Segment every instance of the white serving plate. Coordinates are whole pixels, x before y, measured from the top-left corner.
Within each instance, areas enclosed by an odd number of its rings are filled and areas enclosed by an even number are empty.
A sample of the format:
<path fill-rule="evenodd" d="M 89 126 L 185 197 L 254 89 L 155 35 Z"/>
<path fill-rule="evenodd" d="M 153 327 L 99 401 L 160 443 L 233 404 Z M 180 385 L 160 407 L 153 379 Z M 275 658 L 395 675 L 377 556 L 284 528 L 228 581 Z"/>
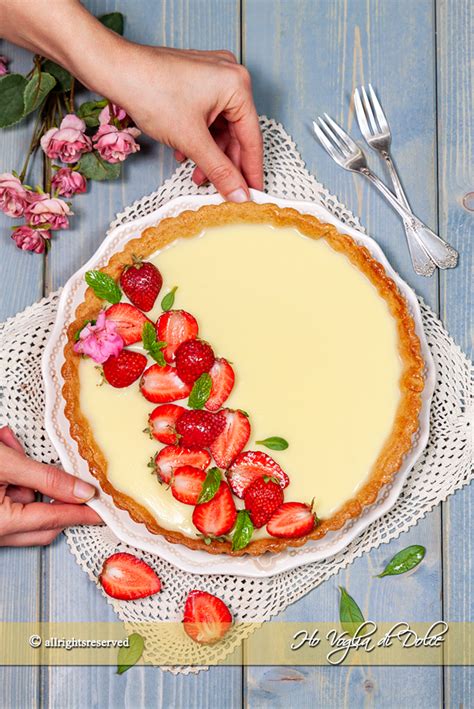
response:
<path fill-rule="evenodd" d="M 90 504 L 120 540 L 134 547 L 156 554 L 182 569 L 195 574 L 228 574 L 252 577 L 266 577 L 333 556 L 344 548 L 374 521 L 389 511 L 396 501 L 409 472 L 420 456 L 428 441 L 430 404 L 435 382 L 434 364 L 424 334 L 420 309 L 416 295 L 391 267 L 380 247 L 372 238 L 345 225 L 319 204 L 281 199 L 258 191 L 252 191 L 252 199 L 258 203 L 272 203 L 314 215 L 322 221 L 335 225 L 339 232 L 349 234 L 360 244 L 367 247 L 374 257 L 381 262 L 406 299 L 414 319 L 426 366 L 426 383 L 424 388 L 419 431 L 394 480 L 382 489 L 377 500 L 356 519 L 348 522 L 342 529 L 329 533 L 322 539 L 309 542 L 300 548 L 288 549 L 278 554 L 267 553 L 258 557 L 244 556 L 213 555 L 203 551 L 194 551 L 182 545 L 169 543 L 163 537 L 151 534 L 144 525 L 135 523 L 126 512 L 115 507 L 110 496 L 101 491 Z M 69 425 L 64 415 L 64 402 L 61 392 L 63 383 L 61 375 L 68 326 L 73 319 L 76 308 L 83 299 L 86 287 L 83 274 L 88 270 L 105 266 L 112 254 L 122 249 L 127 241 L 140 235 L 144 228 L 157 224 L 161 219 L 176 215 L 185 210 L 196 210 L 206 204 L 217 204 L 223 201 L 219 195 L 178 197 L 148 215 L 119 226 L 110 231 L 92 258 L 68 280 L 61 295 L 56 322 L 45 350 L 42 363 L 46 395 L 45 423 L 47 432 L 59 456 L 64 469 L 80 478 L 97 485 L 69 432 Z"/>

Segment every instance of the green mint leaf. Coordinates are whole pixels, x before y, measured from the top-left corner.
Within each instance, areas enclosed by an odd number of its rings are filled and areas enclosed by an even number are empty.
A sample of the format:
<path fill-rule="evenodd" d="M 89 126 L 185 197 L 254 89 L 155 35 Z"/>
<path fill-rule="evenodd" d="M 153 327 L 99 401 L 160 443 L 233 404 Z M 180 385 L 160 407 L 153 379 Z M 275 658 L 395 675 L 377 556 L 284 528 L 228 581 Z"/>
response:
<path fill-rule="evenodd" d="M 222 474 L 218 467 L 212 467 L 207 473 L 202 489 L 198 498 L 197 504 L 208 502 L 213 499 L 219 488 L 222 480 Z"/>
<path fill-rule="evenodd" d="M 426 552 L 425 546 L 417 545 L 412 545 L 398 552 L 388 563 L 383 572 L 376 577 L 380 578 L 392 575 L 397 575 L 405 573 L 420 564 L 424 557 Z"/>
<path fill-rule="evenodd" d="M 58 64 L 50 60 L 45 60 L 42 64 L 42 69 L 51 75 L 56 79 L 58 86 L 62 91 L 69 92 L 72 87 L 72 83 L 73 79 L 71 74 L 68 71 Z"/>
<path fill-rule="evenodd" d="M 121 300 L 122 293 L 120 288 L 114 279 L 110 276 L 100 271 L 88 271 L 85 275 L 86 282 L 93 290 L 96 296 L 111 303 L 116 304 Z"/>
<path fill-rule="evenodd" d="M 237 515 L 237 518 L 232 539 L 232 550 L 237 551 L 246 547 L 249 543 L 253 533 L 254 527 L 248 512 L 245 510 L 240 510 Z"/>
<path fill-rule="evenodd" d="M 88 320 L 84 322 L 84 323 L 76 332 L 74 336 L 74 341 L 77 342 L 79 341 L 82 330 L 89 324 L 94 325 L 96 324 L 96 320 Z"/>
<path fill-rule="evenodd" d="M 161 307 L 164 312 L 168 311 L 173 307 L 175 298 L 175 294 L 178 287 L 176 286 L 164 296 L 161 302 Z"/>
<path fill-rule="evenodd" d="M 123 35 L 124 29 L 124 17 L 122 13 L 118 12 L 112 12 L 98 17 L 99 21 L 105 26 L 120 35 Z"/>
<path fill-rule="evenodd" d="M 25 116 L 37 109 L 44 101 L 49 93 L 56 84 L 56 79 L 50 74 L 46 72 L 35 72 L 27 84 L 24 90 L 24 116 Z"/>
<path fill-rule="evenodd" d="M 111 164 L 103 160 L 96 151 L 83 154 L 79 164 L 79 171 L 87 178 L 93 180 L 100 181 L 116 179 L 119 177 L 121 168 L 120 163 Z"/>
<path fill-rule="evenodd" d="M 86 101 L 79 106 L 76 112 L 79 117 L 85 122 L 88 127 L 95 127 L 99 125 L 99 115 L 102 110 L 108 103 L 106 99 L 99 101 Z"/>
<path fill-rule="evenodd" d="M 188 406 L 193 409 L 202 409 L 209 398 L 212 387 L 212 381 L 211 377 L 208 373 L 204 373 L 194 382 L 188 401 Z"/>
<path fill-rule="evenodd" d="M 166 347 L 166 343 L 162 342 L 156 340 L 156 329 L 150 322 L 146 322 L 143 327 L 142 332 L 142 340 L 144 348 L 148 353 L 160 366 L 164 366 L 166 364 L 162 350 Z"/>
<path fill-rule="evenodd" d="M 359 607 L 352 597 L 349 595 L 344 587 L 339 587 L 341 594 L 339 609 L 340 622 L 343 629 L 346 632 L 352 637 L 356 634 L 357 630 L 361 624 L 365 622 L 363 615 Z"/>
<path fill-rule="evenodd" d="M 256 444 L 262 445 L 272 450 L 281 451 L 287 449 L 289 446 L 288 442 L 283 438 L 278 436 L 273 436 L 262 440 L 256 441 Z"/>
<path fill-rule="evenodd" d="M 8 74 L 0 78 L 0 128 L 10 127 L 22 119 L 24 114 L 24 92 L 28 82 L 25 77 L 19 74 Z"/>
<path fill-rule="evenodd" d="M 118 665 L 117 670 L 117 674 L 122 674 L 135 665 L 140 659 L 143 653 L 144 647 L 144 640 L 142 636 L 137 633 L 133 633 L 128 637 L 129 643 L 129 647 L 119 647 L 117 662 Z"/>

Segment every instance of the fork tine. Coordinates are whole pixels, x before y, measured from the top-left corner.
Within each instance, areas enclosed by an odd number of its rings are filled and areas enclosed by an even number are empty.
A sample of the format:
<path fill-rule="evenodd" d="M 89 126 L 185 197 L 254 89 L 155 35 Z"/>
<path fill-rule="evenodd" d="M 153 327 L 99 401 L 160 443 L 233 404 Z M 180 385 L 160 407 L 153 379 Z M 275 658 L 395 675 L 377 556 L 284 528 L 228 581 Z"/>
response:
<path fill-rule="evenodd" d="M 338 137 L 337 137 L 323 118 L 319 116 L 318 119 L 321 127 L 327 136 L 332 142 L 338 148 L 340 152 L 344 152 L 344 148 L 348 149 L 342 144 Z"/>
<path fill-rule="evenodd" d="M 361 88 L 362 95 L 362 99 L 364 104 L 366 114 L 367 114 L 371 127 L 372 133 L 375 134 L 379 133 L 379 129 L 377 125 L 372 107 L 368 98 L 366 90 L 363 85 Z"/>
<path fill-rule="evenodd" d="M 323 147 L 325 148 L 328 153 L 335 161 L 339 162 L 340 158 L 338 153 L 333 145 L 329 140 L 315 121 L 313 121 L 313 128 L 315 133 Z"/>
<path fill-rule="evenodd" d="M 359 147 L 357 145 L 353 140 L 327 113 L 324 113 L 326 120 L 337 134 L 341 137 L 347 147 L 349 151 L 359 151 Z"/>
<path fill-rule="evenodd" d="M 380 127 L 383 132 L 389 132 L 390 130 L 389 125 L 384 112 L 381 105 L 371 84 L 369 82 L 369 92 L 372 104 L 374 108 Z"/>
<path fill-rule="evenodd" d="M 356 114 L 360 129 L 363 135 L 366 140 L 371 137 L 371 132 L 367 120 L 358 89 L 356 88 L 354 92 L 354 102 Z"/>

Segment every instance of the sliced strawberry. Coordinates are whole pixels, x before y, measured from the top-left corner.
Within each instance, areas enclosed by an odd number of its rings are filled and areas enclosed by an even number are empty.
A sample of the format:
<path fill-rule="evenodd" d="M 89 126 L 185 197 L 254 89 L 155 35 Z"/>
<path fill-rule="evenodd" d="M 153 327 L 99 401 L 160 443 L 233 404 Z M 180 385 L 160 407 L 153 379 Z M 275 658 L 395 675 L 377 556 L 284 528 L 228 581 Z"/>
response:
<path fill-rule="evenodd" d="M 226 469 L 230 466 L 236 457 L 244 448 L 250 436 L 251 427 L 247 416 L 240 411 L 235 411 L 228 409 L 224 409 L 219 413 L 225 416 L 225 426 L 223 430 L 210 446 L 210 449 L 215 461 L 219 467 Z"/>
<path fill-rule="evenodd" d="M 120 284 L 125 294 L 133 304 L 141 310 L 147 312 L 152 309 L 156 299 L 162 287 L 163 280 L 160 272 L 152 263 L 144 262 L 134 258 L 133 264 L 124 268 L 120 277 Z"/>
<path fill-rule="evenodd" d="M 316 517 L 310 506 L 306 504 L 297 502 L 288 502 L 282 504 L 274 513 L 266 525 L 266 530 L 271 536 L 283 538 L 294 538 L 303 536 L 310 533 L 314 528 L 316 521 Z"/>
<path fill-rule="evenodd" d="M 185 410 L 181 417 L 177 420 L 176 429 L 180 437 L 181 444 L 189 448 L 206 448 L 210 446 L 215 439 L 222 431 L 225 425 L 225 419 L 222 412 L 214 413 L 203 410 Z"/>
<path fill-rule="evenodd" d="M 161 315 L 157 322 L 156 327 L 159 341 L 168 343 L 163 352 L 166 361 L 170 362 L 174 361 L 176 350 L 181 343 L 197 337 L 198 331 L 198 324 L 194 317 L 188 312 L 181 310 L 169 310 Z"/>
<path fill-rule="evenodd" d="M 222 406 L 229 396 L 233 388 L 235 380 L 235 375 L 233 369 L 227 360 L 219 357 L 214 363 L 209 372 L 212 382 L 212 386 L 210 395 L 204 407 L 211 411 L 216 411 Z"/>
<path fill-rule="evenodd" d="M 183 621 L 184 629 L 188 636 L 198 643 L 207 644 L 213 643 L 221 639 L 228 631 L 232 625 L 233 619 L 229 610 L 222 600 L 207 592 L 198 590 L 192 590 L 188 596 L 185 604 Z"/>
<path fill-rule="evenodd" d="M 105 592 L 113 598 L 124 600 L 132 600 L 153 595 L 161 590 L 161 580 L 149 565 L 142 560 L 128 553 L 121 552 L 111 555 L 104 563 L 99 580 Z"/>
<path fill-rule="evenodd" d="M 206 536 L 214 537 L 223 535 L 229 532 L 235 524 L 237 513 L 232 494 L 228 485 L 223 481 L 215 495 L 209 502 L 199 504 L 195 507 L 192 518 L 193 523 L 200 532 Z"/>
<path fill-rule="evenodd" d="M 206 477 L 206 473 L 202 470 L 188 465 L 175 469 L 172 477 L 171 490 L 174 497 L 182 503 L 190 505 L 196 505 Z"/>
<path fill-rule="evenodd" d="M 146 399 L 154 403 L 162 403 L 175 401 L 187 397 L 190 393 L 192 387 L 181 380 L 178 376 L 175 368 L 169 365 L 161 366 L 155 363 L 145 371 L 140 381 L 140 388 L 143 395 Z"/>
<path fill-rule="evenodd" d="M 180 446 L 168 445 L 161 450 L 154 458 L 154 465 L 155 471 L 161 481 L 167 484 L 170 483 L 173 474 L 176 469 L 183 466 L 192 466 L 206 471 L 211 462 L 211 457 L 207 451 L 202 449 L 191 450 Z"/>
<path fill-rule="evenodd" d="M 283 489 L 289 484 L 289 478 L 277 463 L 268 454 L 258 451 L 245 451 L 237 457 L 227 473 L 228 481 L 235 495 L 241 498 L 243 497 L 248 486 L 253 482 L 260 477 L 267 476 L 271 478 L 275 478 Z"/>
<path fill-rule="evenodd" d="M 175 444 L 179 441 L 176 431 L 176 422 L 185 410 L 183 407 L 173 404 L 164 404 L 155 408 L 149 416 L 149 424 L 150 434 L 159 441 L 165 444 Z"/>
<path fill-rule="evenodd" d="M 106 317 L 115 323 L 116 327 L 116 331 L 122 338 L 126 346 L 141 341 L 144 322 L 150 322 L 148 318 L 139 310 L 134 306 L 130 304 L 121 302 L 111 306 L 106 311 Z"/>
<path fill-rule="evenodd" d="M 123 349 L 118 356 L 110 356 L 103 365 L 103 371 L 106 381 L 114 387 L 119 388 L 127 387 L 137 380 L 143 372 L 147 363 L 147 359 L 143 354 L 129 350 Z"/>

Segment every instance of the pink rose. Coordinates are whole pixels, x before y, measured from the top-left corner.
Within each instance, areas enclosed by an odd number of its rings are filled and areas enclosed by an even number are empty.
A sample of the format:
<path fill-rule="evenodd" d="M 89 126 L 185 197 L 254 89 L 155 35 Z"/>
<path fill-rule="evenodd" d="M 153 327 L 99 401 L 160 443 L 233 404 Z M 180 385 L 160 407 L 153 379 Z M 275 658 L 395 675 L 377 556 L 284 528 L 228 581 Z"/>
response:
<path fill-rule="evenodd" d="M 140 150 L 140 146 L 136 143 L 135 138 L 140 135 L 140 131 L 135 128 L 127 128 L 119 130 L 115 126 L 102 124 L 93 138 L 95 147 L 103 159 L 110 163 L 117 163 L 125 160 L 127 156 Z"/>
<path fill-rule="evenodd" d="M 46 230 L 36 230 L 26 225 L 22 225 L 14 230 L 11 237 L 16 243 L 17 247 L 23 250 L 32 251 L 36 253 L 44 253 L 46 246 L 46 240 L 51 239 L 51 233 Z"/>
<path fill-rule="evenodd" d="M 80 331 L 78 342 L 74 345 L 73 349 L 77 353 L 88 355 L 95 361 L 101 364 L 105 362 L 110 356 L 118 356 L 124 347 L 124 343 L 122 338 L 116 331 L 116 325 L 113 321 L 106 318 L 105 311 L 101 311 L 98 316 L 95 324 L 89 323 Z"/>
<path fill-rule="evenodd" d="M 0 76 L 2 76 L 8 73 L 9 73 L 8 66 L 7 67 L 9 61 L 6 56 L 0 55 Z"/>
<path fill-rule="evenodd" d="M 28 192 L 23 186 L 19 178 L 10 173 L 2 173 L 0 176 L 0 210 L 9 216 L 15 218 L 22 216 L 28 203 Z"/>
<path fill-rule="evenodd" d="M 36 226 L 44 224 L 49 224 L 51 229 L 56 230 L 70 227 L 68 217 L 73 214 L 68 204 L 61 199 L 52 197 L 48 194 L 41 194 L 25 209 L 25 213 L 31 225 Z"/>
<path fill-rule="evenodd" d="M 108 124 L 112 121 L 117 120 L 121 122 L 129 118 L 125 110 L 119 106 L 113 103 L 108 103 L 102 110 L 99 115 L 99 121 L 100 125 Z"/>
<path fill-rule="evenodd" d="M 90 138 L 85 133 L 86 127 L 84 122 L 74 114 L 69 114 L 64 117 L 59 128 L 52 128 L 43 135 L 40 142 L 43 150 L 50 159 L 58 159 L 65 163 L 73 163 L 78 161 L 83 154 L 92 151 L 92 146 Z"/>
<path fill-rule="evenodd" d="M 76 194 L 85 192 L 87 187 L 86 180 L 82 174 L 76 170 L 66 167 L 64 167 L 56 171 L 51 184 L 55 192 L 64 197 L 70 197 Z"/>

